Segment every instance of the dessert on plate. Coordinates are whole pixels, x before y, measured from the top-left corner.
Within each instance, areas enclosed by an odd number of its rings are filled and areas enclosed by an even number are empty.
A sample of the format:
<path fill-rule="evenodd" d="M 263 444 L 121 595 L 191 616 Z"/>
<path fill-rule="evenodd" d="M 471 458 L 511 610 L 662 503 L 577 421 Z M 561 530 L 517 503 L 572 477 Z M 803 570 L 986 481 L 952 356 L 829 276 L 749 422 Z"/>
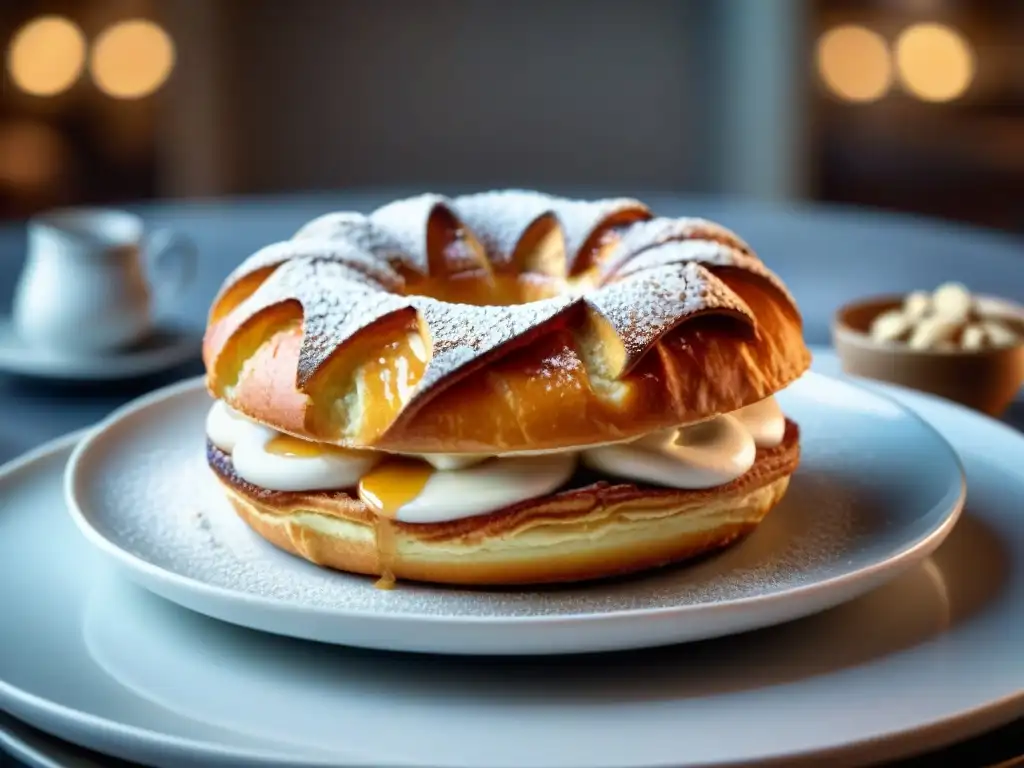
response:
<path fill-rule="evenodd" d="M 247 259 L 225 281 L 210 310 L 203 353 L 213 405 L 207 419 L 207 461 L 239 516 L 272 544 L 325 567 L 380 577 L 383 587 L 398 579 L 469 585 L 545 583 L 584 580 L 640 571 L 725 547 L 753 529 L 782 497 L 799 460 L 798 426 L 786 418 L 773 397 L 810 366 L 799 310 L 785 286 L 735 233 L 706 219 L 661 217 L 634 199 L 572 200 L 527 191 L 496 191 L 449 198 L 429 194 L 392 202 L 370 213 L 330 213 L 305 224 L 290 240 L 269 245 Z"/>

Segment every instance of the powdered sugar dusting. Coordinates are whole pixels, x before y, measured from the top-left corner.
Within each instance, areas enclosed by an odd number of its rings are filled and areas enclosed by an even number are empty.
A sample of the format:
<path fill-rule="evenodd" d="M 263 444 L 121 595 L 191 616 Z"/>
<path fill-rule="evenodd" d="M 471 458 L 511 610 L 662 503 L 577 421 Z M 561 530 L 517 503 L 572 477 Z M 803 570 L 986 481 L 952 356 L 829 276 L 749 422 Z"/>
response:
<path fill-rule="evenodd" d="M 433 193 L 391 202 L 368 215 L 348 212 L 326 214 L 303 226 L 292 240 L 266 247 L 244 262 L 225 285 L 267 265 L 278 267 L 251 296 L 224 319 L 222 338 L 252 315 L 274 305 L 294 301 L 302 305 L 304 334 L 295 381 L 302 388 L 332 354 L 362 329 L 389 314 L 415 309 L 433 341 L 432 356 L 413 398 L 421 401 L 444 379 L 534 332 L 582 299 L 567 286 L 564 296 L 515 306 L 476 306 L 445 303 L 425 296 L 401 295 L 406 287 L 397 266 L 425 274 L 440 262 L 446 269 L 480 259 L 477 240 L 497 267 L 509 263 L 524 232 L 541 216 L 554 216 L 563 234 L 570 273 L 588 239 L 614 218 L 623 240 L 602 267 L 604 283 L 585 294 L 586 301 L 608 319 L 627 349 L 627 371 L 662 335 L 688 317 L 708 310 L 741 315 L 754 322 L 748 306 L 704 266 L 738 268 L 766 278 L 789 298 L 782 283 L 751 253 L 748 246 L 728 229 L 703 219 L 654 219 L 644 203 L 627 197 L 590 201 L 566 199 L 520 189 L 463 196 L 452 201 Z M 450 241 L 427 243 L 433 216 L 444 216 Z M 428 246 L 444 251 L 428 254 Z"/>
<path fill-rule="evenodd" d="M 419 270 L 419 262 L 411 257 L 394 235 L 374 222 L 368 217 L 360 213 L 340 212 L 325 215 L 313 220 L 299 230 L 290 242 L 309 240 L 326 240 L 336 243 L 342 242 L 363 253 L 368 258 L 378 262 L 382 262 L 392 267 L 401 265 L 407 269 L 415 271 Z"/>
<path fill-rule="evenodd" d="M 627 254 L 634 255 L 646 249 L 672 241 L 695 239 L 716 241 L 730 246 L 737 250 L 747 254 L 754 253 L 749 245 L 735 233 L 722 225 L 702 218 L 689 217 L 675 218 L 657 217 L 637 224 L 629 229 L 623 236 L 622 247 Z"/>
<path fill-rule="evenodd" d="M 278 267 L 296 257 L 296 250 L 292 244 L 286 241 L 269 245 L 261 249 L 247 258 L 227 276 L 221 285 L 214 299 L 215 305 L 233 285 L 244 278 L 261 270 L 274 267 Z"/>
<path fill-rule="evenodd" d="M 563 235 L 569 271 L 573 268 L 585 243 L 611 216 L 629 213 L 636 222 L 651 217 L 648 208 L 641 201 L 630 198 L 618 198 L 590 201 L 561 198 L 537 192 L 521 190 L 502 190 L 457 197 L 453 204 L 460 217 L 481 239 L 490 257 L 496 265 L 503 266 L 511 261 L 521 237 L 530 225 L 542 216 L 553 215 L 557 220 Z"/>
<path fill-rule="evenodd" d="M 423 297 L 412 297 L 412 304 L 417 307 L 430 332 L 432 343 L 432 356 L 417 388 L 416 396 L 422 396 L 444 379 L 454 374 L 461 368 L 483 357 L 529 332 L 535 331 L 558 316 L 579 300 L 568 297 L 557 297 L 522 305 L 482 307 L 450 304 Z"/>
<path fill-rule="evenodd" d="M 520 239 L 530 226 L 543 216 L 552 215 L 552 200 L 550 196 L 535 192 L 519 190 L 507 190 L 478 193 L 454 198 L 453 205 L 460 219 L 476 234 L 493 264 L 500 268 L 511 263 Z"/>
<path fill-rule="evenodd" d="M 389 264 L 387 260 L 377 257 L 347 240 L 334 240 L 309 237 L 305 239 L 279 242 L 262 248 L 243 262 L 225 281 L 215 301 L 233 284 L 248 275 L 268 267 L 278 267 L 283 264 L 305 261 L 335 262 L 346 267 L 354 273 L 353 278 L 356 282 L 371 283 L 379 290 L 400 291 L 404 285 L 403 279 Z"/>
<path fill-rule="evenodd" d="M 290 261 L 276 271 L 244 302 L 230 314 L 226 321 L 240 324 L 265 309 L 295 300 L 302 306 L 303 324 L 303 337 L 296 376 L 299 386 L 304 385 L 342 342 L 379 318 L 408 306 L 408 301 L 400 296 L 384 292 L 383 287 L 365 274 L 348 267 L 344 262 L 316 259 Z"/>
<path fill-rule="evenodd" d="M 688 317 L 710 311 L 726 312 L 743 316 L 753 325 L 754 317 L 748 306 L 720 280 L 697 262 L 671 264 L 635 273 L 627 278 L 610 283 L 601 290 L 587 297 L 587 302 L 606 318 L 624 344 L 627 369 L 659 338 Z"/>
<path fill-rule="evenodd" d="M 553 209 L 562 226 L 565 238 L 570 273 L 574 270 L 581 255 L 581 249 L 598 228 L 614 215 L 629 214 L 634 222 L 641 222 L 651 217 L 649 209 L 640 201 L 630 198 L 616 198 L 594 201 L 572 200 L 554 198 Z"/>
<path fill-rule="evenodd" d="M 336 264 L 361 274 L 368 278 L 367 284 L 375 284 L 380 289 L 398 293 L 404 289 L 404 280 L 386 260 L 377 257 L 346 240 L 329 240 L 305 239 L 291 243 L 296 253 L 293 259 L 300 259 L 311 262 Z"/>
<path fill-rule="evenodd" d="M 756 257 L 737 250 L 731 246 L 719 242 L 706 240 L 685 240 L 683 241 L 670 241 L 643 251 L 626 259 L 617 259 L 622 250 L 616 251 L 615 259 L 621 264 L 614 273 L 614 277 L 623 278 L 643 270 L 654 269 L 668 265 L 695 262 L 712 267 L 726 267 L 739 269 L 758 276 L 771 284 L 787 301 L 795 306 L 795 301 L 780 278 L 770 270 Z"/>
<path fill-rule="evenodd" d="M 561 588 L 473 590 L 401 583 L 392 591 L 375 590 L 372 579 L 327 570 L 280 551 L 250 530 L 233 512 L 204 460 L 203 420 L 210 399 L 199 389 L 147 412 L 144 420 L 115 431 L 94 454 L 83 497 L 89 522 L 114 545 L 158 567 L 202 583 L 314 610 L 448 617 L 517 617 L 601 614 L 679 606 L 711 606 L 724 601 L 767 595 L 852 572 L 877 558 L 880 542 L 906 526 L 917 537 L 922 510 L 884 506 L 878 495 L 877 477 L 892 478 L 904 468 L 886 466 L 886 455 L 852 451 L 845 441 L 835 439 L 835 406 L 803 399 L 794 413 L 802 428 L 803 461 L 783 502 L 749 539 L 713 558 L 628 579 Z M 880 435 L 892 425 L 880 420 L 875 429 Z"/>
<path fill-rule="evenodd" d="M 358 212 L 343 211 L 328 213 L 315 218 L 305 224 L 293 235 L 292 239 L 297 240 L 309 238 L 318 239 L 352 239 L 353 232 L 370 229 L 372 225 L 366 215 Z"/>
<path fill-rule="evenodd" d="M 374 225 L 387 232 L 407 256 L 411 265 L 420 273 L 427 274 L 429 270 L 429 259 L 427 237 L 427 226 L 430 218 L 438 208 L 446 209 L 454 216 L 446 199 L 440 195 L 429 193 L 410 198 L 394 201 L 375 210 L 369 217 Z"/>
<path fill-rule="evenodd" d="M 304 309 L 303 339 L 298 363 L 297 382 L 299 387 L 304 387 L 317 371 L 344 342 L 380 319 L 409 308 L 409 300 L 396 295 L 379 292 L 356 292 L 349 289 L 332 293 L 314 292 L 309 309 Z"/>

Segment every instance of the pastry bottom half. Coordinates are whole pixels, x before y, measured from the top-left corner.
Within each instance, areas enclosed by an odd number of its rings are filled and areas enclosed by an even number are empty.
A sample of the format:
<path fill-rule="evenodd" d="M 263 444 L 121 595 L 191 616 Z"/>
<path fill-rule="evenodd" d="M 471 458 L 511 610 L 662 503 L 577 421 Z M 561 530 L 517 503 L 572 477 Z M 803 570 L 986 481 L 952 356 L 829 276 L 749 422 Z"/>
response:
<path fill-rule="evenodd" d="M 750 471 L 729 484 L 706 490 L 680 490 L 626 483 L 581 469 L 565 488 L 549 496 L 532 499 L 492 513 L 443 523 L 411 524 L 380 518 L 359 500 L 342 491 L 278 492 L 255 487 L 236 476 L 229 457 L 211 444 L 207 446 L 208 462 L 237 513 L 254 531 L 279 548 L 327 568 L 384 578 L 472 586 L 540 584 L 592 580 L 643 571 L 722 549 L 754 530 L 784 495 L 800 457 L 798 426 L 789 420 L 780 446 L 760 450 Z"/>

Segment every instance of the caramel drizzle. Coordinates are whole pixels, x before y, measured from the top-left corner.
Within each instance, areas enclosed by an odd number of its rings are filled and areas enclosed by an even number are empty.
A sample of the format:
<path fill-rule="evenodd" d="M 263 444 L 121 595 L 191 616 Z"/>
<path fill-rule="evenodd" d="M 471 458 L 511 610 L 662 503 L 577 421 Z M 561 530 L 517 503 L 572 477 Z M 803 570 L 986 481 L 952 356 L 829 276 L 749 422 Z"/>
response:
<path fill-rule="evenodd" d="M 375 589 L 388 590 L 394 589 L 397 580 L 394 573 L 394 565 L 397 555 L 395 540 L 396 536 L 393 521 L 377 514 L 374 519 L 374 531 L 378 564 L 380 575 L 374 585 Z"/>
<path fill-rule="evenodd" d="M 277 434 L 268 441 L 264 447 L 265 452 L 275 455 L 288 458 L 315 458 L 321 456 L 334 454 L 344 456 L 349 454 L 350 450 L 328 444 L 310 441 L 283 434 Z"/>
<path fill-rule="evenodd" d="M 433 473 L 432 467 L 424 462 L 413 460 L 396 458 L 387 460 L 373 469 L 361 479 L 358 488 L 358 495 L 374 515 L 374 525 L 378 565 L 381 575 L 375 586 L 381 589 L 392 589 L 395 583 L 394 565 L 397 555 L 394 521 L 401 508 L 419 496 Z"/>

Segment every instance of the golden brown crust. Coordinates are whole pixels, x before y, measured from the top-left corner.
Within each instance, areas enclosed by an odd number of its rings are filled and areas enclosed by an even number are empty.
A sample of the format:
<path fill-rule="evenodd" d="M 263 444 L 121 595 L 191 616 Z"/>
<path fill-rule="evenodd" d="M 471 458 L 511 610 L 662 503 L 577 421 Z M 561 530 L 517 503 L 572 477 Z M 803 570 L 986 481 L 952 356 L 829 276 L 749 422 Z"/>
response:
<path fill-rule="evenodd" d="M 231 276 L 212 306 L 204 350 L 210 392 L 251 418 L 306 439 L 402 453 L 506 453 L 577 446 L 619 440 L 729 412 L 773 394 L 800 376 L 810 365 L 800 315 L 781 281 L 760 262 L 746 243 L 724 228 L 705 221 L 656 219 L 637 201 L 578 202 L 519 193 L 445 200 L 432 195 L 398 202 L 367 216 L 338 214 L 307 226 L 297 239 L 263 249 Z M 551 223 L 563 220 L 561 250 L 553 245 Z M 480 231 L 479 239 L 460 225 L 459 212 Z M 422 361 L 413 352 L 416 339 L 425 351 Z"/>
<path fill-rule="evenodd" d="M 229 458 L 212 447 L 208 449 L 209 462 L 237 513 L 258 533 L 276 546 L 327 568 L 378 576 L 389 570 L 397 579 L 471 585 L 546 583 L 595 579 L 649 569 L 722 548 L 754 529 L 783 496 L 799 460 L 799 433 L 796 425 L 788 421 L 784 440 L 778 447 L 759 451 L 754 467 L 741 478 L 719 488 L 689 491 L 583 480 L 584 485 L 482 516 L 443 523 L 420 525 L 381 521 L 364 504 L 342 492 L 287 493 L 262 490 L 240 480 L 234 473 Z"/>

